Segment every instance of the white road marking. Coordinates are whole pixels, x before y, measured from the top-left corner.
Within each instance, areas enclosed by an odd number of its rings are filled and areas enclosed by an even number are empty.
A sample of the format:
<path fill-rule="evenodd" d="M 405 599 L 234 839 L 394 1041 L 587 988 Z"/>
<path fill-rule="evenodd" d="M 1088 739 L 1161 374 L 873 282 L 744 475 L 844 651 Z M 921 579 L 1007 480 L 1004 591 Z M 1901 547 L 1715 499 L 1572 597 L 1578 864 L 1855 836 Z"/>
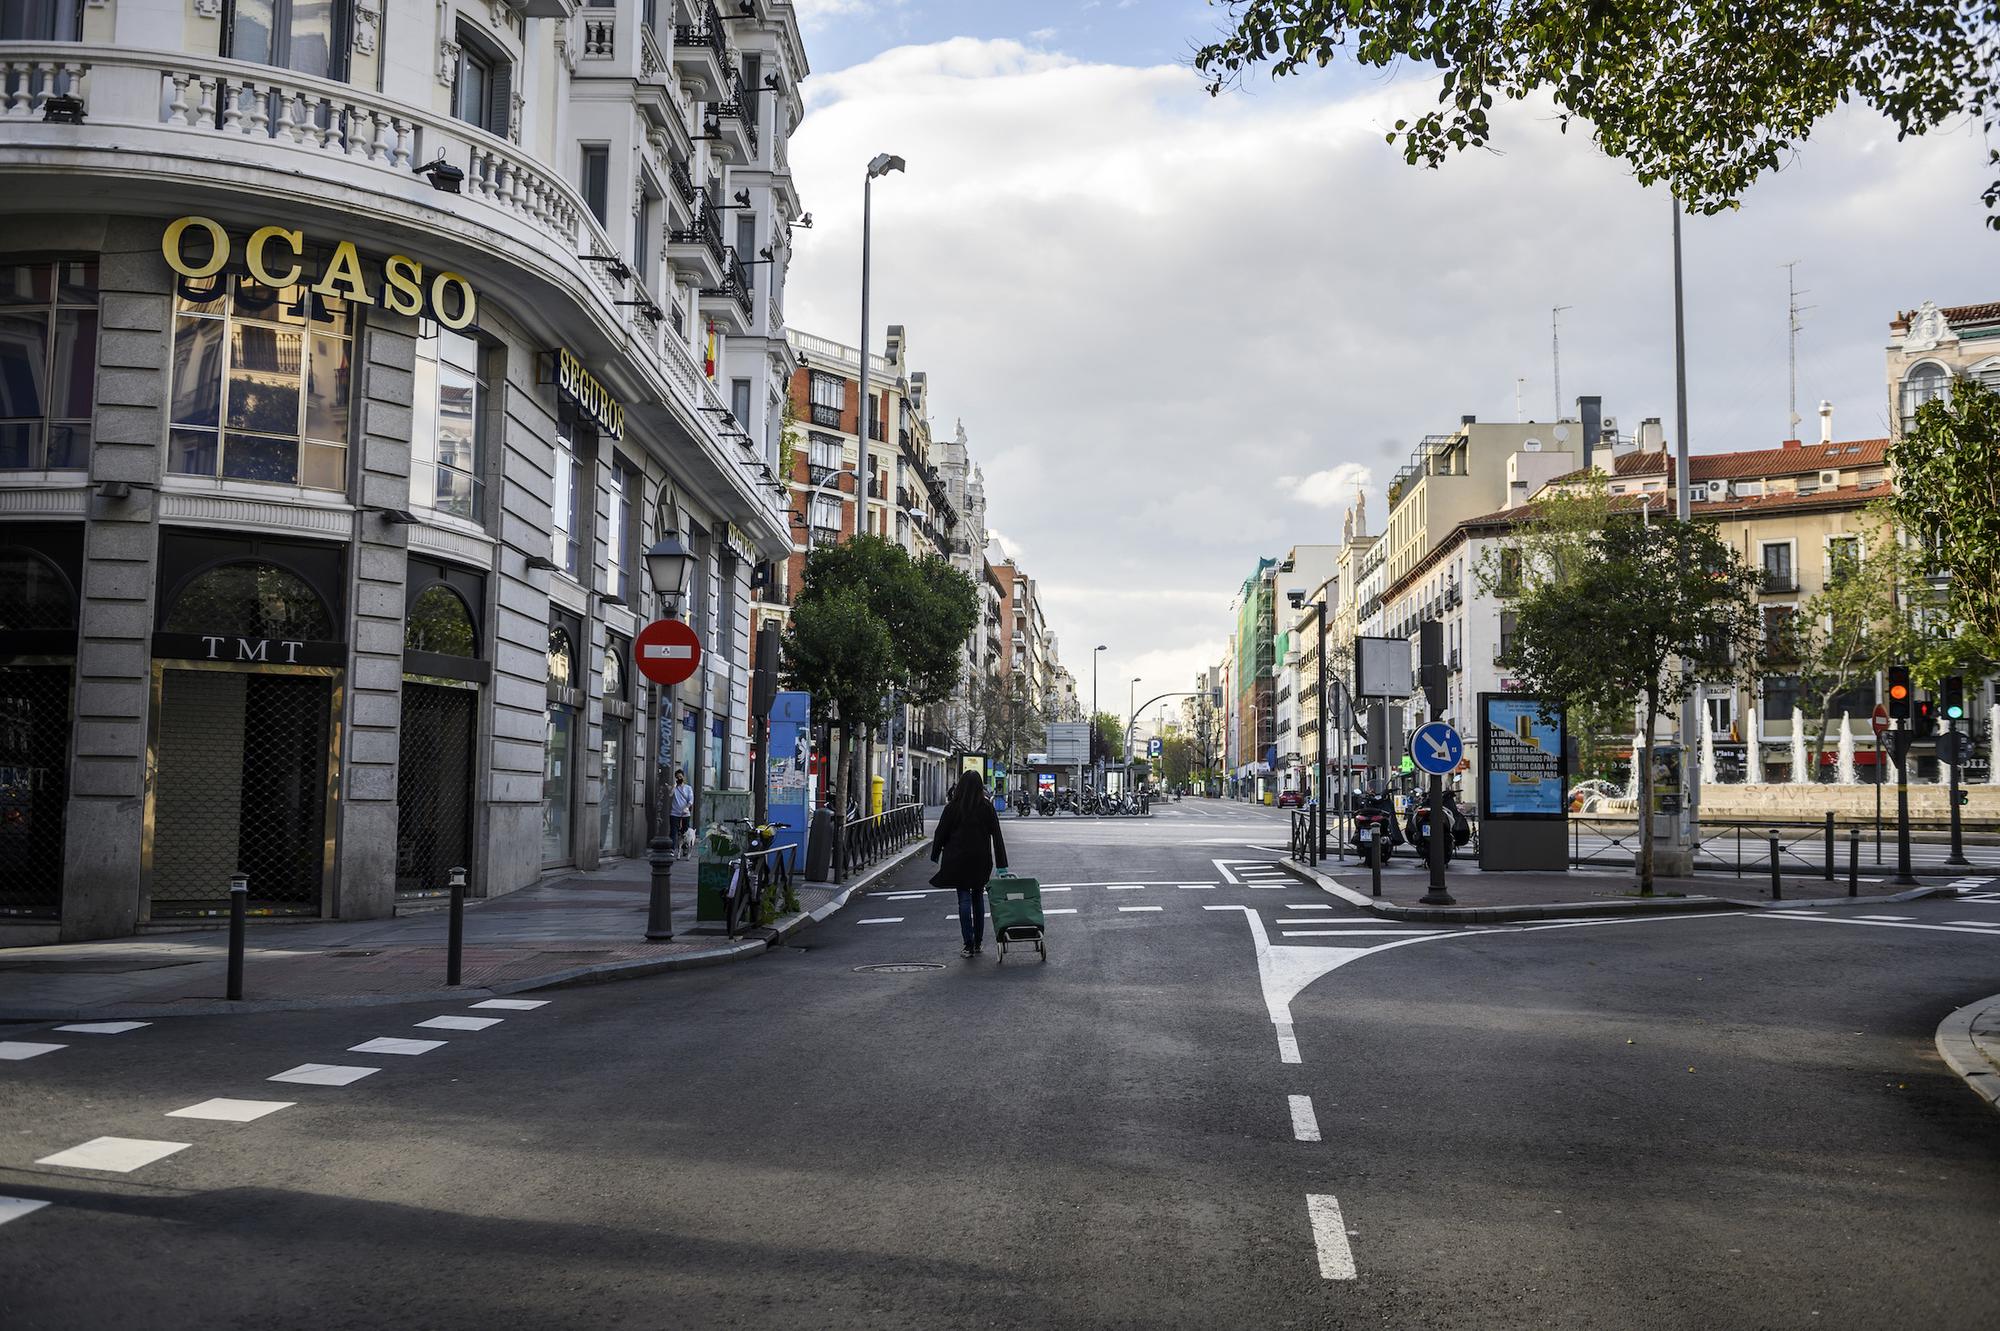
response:
<path fill-rule="evenodd" d="M 1408 929 L 1382 929 L 1360 930 L 1328 929 L 1294 929 L 1281 931 L 1283 937 L 1350 937 L 1354 938 L 1408 936 L 1435 936 L 1450 932 L 1443 930 Z M 1295 921 L 1291 923 L 1323 923 L 1324 921 Z M 1281 925 L 1288 922 L 1278 921 Z"/>
<path fill-rule="evenodd" d="M 153 1023 L 142 1021 L 109 1021 L 63 1025 L 56 1027 L 57 1031 L 99 1034 L 118 1034 L 146 1027 Z"/>
<path fill-rule="evenodd" d="M 1971 927 L 1948 924 L 1925 924 L 1858 917 L 1844 918 L 1832 916 L 1802 916 L 1789 913 L 1761 912 L 1755 918 L 1784 919 L 1789 918 L 1805 922 L 1829 923 L 1865 927 L 1950 932 L 1956 932 L 1985 937 L 1995 937 L 1994 931 L 1988 927 Z"/>
<path fill-rule="evenodd" d="M 348 1052 L 383 1053 L 414 1056 L 424 1054 L 444 1045 L 446 1041 L 413 1039 L 397 1037 L 379 1037 L 348 1048 Z"/>
<path fill-rule="evenodd" d="M 0 1196 L 0 1224 L 17 1219 L 51 1204 L 43 1200 L 25 1199 Z"/>
<path fill-rule="evenodd" d="M 1857 916 L 1850 917 L 1854 919 L 1873 922 L 1910 922 L 1915 917 L 1881 916 L 1877 915 Z"/>
<path fill-rule="evenodd" d="M 187 1148 L 188 1143 L 134 1139 L 106 1136 L 92 1139 L 72 1148 L 39 1159 L 34 1163 L 58 1167 L 88 1169 L 106 1172 L 129 1173 Z"/>
<path fill-rule="evenodd" d="M 874 899 L 886 901 L 920 900 L 930 893 L 924 892 L 908 892 L 906 893 L 884 894 Z"/>
<path fill-rule="evenodd" d="M 1039 890 L 1044 893 L 1051 892 L 1067 892 L 1073 889 L 1066 886 L 1055 886 L 1053 887 L 1044 885 Z"/>
<path fill-rule="evenodd" d="M 469 1006 L 476 1008 L 523 1011 L 535 1009 L 547 1005 L 550 1000 L 529 1000 L 498 998 L 481 1001 Z"/>
<path fill-rule="evenodd" d="M 1212 884 L 1177 884 L 1178 890 L 1214 890 L 1216 885 Z"/>
<path fill-rule="evenodd" d="M 861 919 L 855 922 L 861 925 L 877 925 L 903 922 L 905 917 L 878 917 L 876 918 Z M 957 918 L 955 914 L 952 918 Z"/>
<path fill-rule="evenodd" d="M 253 1121 L 291 1106 L 297 1102 L 282 1102 L 221 1098 L 213 1098 L 168 1113 L 164 1116 L 240 1123 Z"/>
<path fill-rule="evenodd" d="M 1078 913 L 1078 908 L 1045 908 L 1044 914 L 1074 914 Z"/>
<path fill-rule="evenodd" d="M 1315 1194 L 1306 1197 L 1308 1213 L 1319 1260 L 1320 1272 L 1323 1278 L 1331 1280 L 1351 1280 L 1356 1278 L 1356 1268 L 1343 1217 L 1337 1199 L 1331 1195 Z"/>
<path fill-rule="evenodd" d="M 1313 904 L 1293 904 L 1286 905 L 1286 909 L 1297 910 L 1329 911 L 1335 908 L 1330 904 L 1317 903 Z"/>
<path fill-rule="evenodd" d="M 1122 913 L 1147 912 L 1159 912 L 1164 909 L 1160 906 L 1121 906 L 1117 909 Z"/>
<path fill-rule="evenodd" d="M 469 1031 L 479 1031 L 500 1023 L 505 1019 L 494 1017 L 478 1017 L 443 1015 L 413 1024 L 419 1028 L 424 1028 Z"/>
<path fill-rule="evenodd" d="M 1291 1094 L 1288 1099 L 1295 1140 L 1317 1142 L 1322 1138 L 1310 1096 Z"/>
<path fill-rule="evenodd" d="M 68 1047 L 62 1044 L 21 1041 L 0 1041 L 0 1060 L 21 1061 Z"/>
<path fill-rule="evenodd" d="M 1240 885 L 1242 880 L 1237 877 L 1228 867 L 1229 861 L 1214 859 L 1212 861 L 1224 881 L 1233 885 Z"/>
<path fill-rule="evenodd" d="M 272 1082 L 333 1086 L 345 1086 L 380 1071 L 380 1068 L 348 1065 L 327 1065 L 307 1063 L 268 1078 Z"/>
<path fill-rule="evenodd" d="M 1145 890 L 1145 885 L 1139 884 L 1112 884 L 1107 886 L 1107 890 Z"/>

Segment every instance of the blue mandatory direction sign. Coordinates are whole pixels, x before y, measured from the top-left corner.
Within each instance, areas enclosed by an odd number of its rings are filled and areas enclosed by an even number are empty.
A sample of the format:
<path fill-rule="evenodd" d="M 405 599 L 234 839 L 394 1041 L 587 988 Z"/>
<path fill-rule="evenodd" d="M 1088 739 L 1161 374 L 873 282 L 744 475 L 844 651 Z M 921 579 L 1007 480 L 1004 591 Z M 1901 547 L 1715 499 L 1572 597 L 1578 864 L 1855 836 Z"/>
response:
<path fill-rule="evenodd" d="M 1464 749 L 1462 738 L 1454 728 L 1445 722 L 1432 721 L 1412 732 L 1407 746 L 1410 757 L 1419 770 L 1432 775 L 1445 775 L 1454 771 L 1463 759 Z"/>

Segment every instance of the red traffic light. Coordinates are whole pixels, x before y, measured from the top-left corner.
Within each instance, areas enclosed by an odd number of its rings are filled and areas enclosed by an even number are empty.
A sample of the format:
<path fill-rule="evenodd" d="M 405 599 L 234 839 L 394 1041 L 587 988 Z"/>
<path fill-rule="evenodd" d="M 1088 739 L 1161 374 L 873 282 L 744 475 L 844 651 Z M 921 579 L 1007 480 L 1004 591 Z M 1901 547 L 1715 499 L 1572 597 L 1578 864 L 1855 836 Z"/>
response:
<path fill-rule="evenodd" d="M 1889 696 L 1896 700 L 1906 700 L 1909 696 L 1909 687 L 1901 682 L 1892 684 L 1889 689 Z"/>

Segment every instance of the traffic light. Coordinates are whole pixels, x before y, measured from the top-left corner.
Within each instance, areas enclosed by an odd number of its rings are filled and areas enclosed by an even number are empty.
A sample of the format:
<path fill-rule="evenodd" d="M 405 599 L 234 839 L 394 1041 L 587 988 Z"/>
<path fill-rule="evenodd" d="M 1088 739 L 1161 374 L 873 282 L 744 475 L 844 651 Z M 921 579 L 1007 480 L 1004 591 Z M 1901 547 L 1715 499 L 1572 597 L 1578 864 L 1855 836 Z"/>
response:
<path fill-rule="evenodd" d="M 1932 699 L 1925 698 L 1916 700 L 1914 718 L 1911 727 L 1912 733 L 1918 736 L 1927 736 L 1936 732 L 1936 710 Z"/>
<path fill-rule="evenodd" d="M 1909 666 L 1903 664 L 1890 664 L 1886 670 L 1889 715 L 1895 720 L 1908 720 L 1911 715 L 1912 692 Z"/>
<path fill-rule="evenodd" d="M 1954 675 L 1945 678 L 1942 683 L 1942 713 L 1949 722 L 1963 719 L 1965 715 L 1964 694 L 1964 680 L 1962 676 Z"/>

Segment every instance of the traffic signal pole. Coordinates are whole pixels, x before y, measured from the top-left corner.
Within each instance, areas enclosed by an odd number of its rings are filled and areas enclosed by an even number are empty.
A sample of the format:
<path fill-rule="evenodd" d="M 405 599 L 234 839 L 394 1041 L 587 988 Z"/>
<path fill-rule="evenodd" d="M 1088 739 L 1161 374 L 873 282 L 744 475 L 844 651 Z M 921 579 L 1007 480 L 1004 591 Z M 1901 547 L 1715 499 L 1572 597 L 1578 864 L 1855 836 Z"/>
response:
<path fill-rule="evenodd" d="M 1961 805 L 1961 775 L 1965 754 L 1961 748 L 1956 720 L 1949 720 L 1947 729 L 1954 761 L 1949 766 L 1949 808 L 1950 852 L 1945 863 L 1953 865 L 1970 865 L 1963 851 Z"/>
<path fill-rule="evenodd" d="M 1915 734 L 1907 728 L 1907 723 L 1901 723 L 1893 734 L 1892 742 L 1898 773 L 1897 810 L 1897 872 L 1893 881 L 1900 886 L 1917 886 L 1918 881 L 1912 872 L 1907 767 L 1909 750 Z"/>

